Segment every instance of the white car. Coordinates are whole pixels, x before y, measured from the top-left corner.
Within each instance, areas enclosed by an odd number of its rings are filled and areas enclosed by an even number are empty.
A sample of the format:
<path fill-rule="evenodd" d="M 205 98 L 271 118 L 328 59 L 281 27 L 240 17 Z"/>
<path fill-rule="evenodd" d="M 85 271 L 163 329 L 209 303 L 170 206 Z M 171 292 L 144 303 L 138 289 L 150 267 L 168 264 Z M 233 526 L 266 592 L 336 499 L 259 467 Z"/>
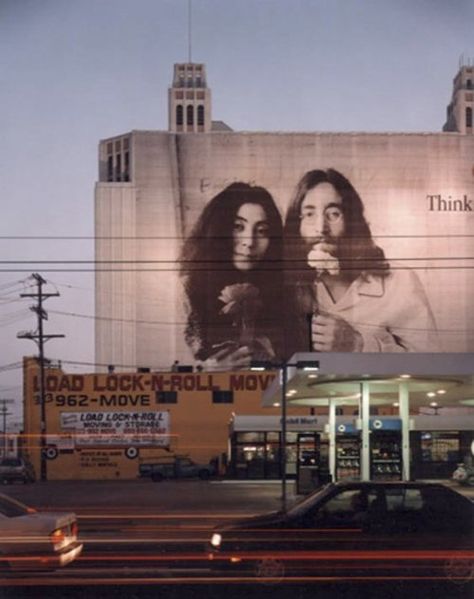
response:
<path fill-rule="evenodd" d="M 60 512 L 39 512 L 3 494 L 0 494 L 0 569 L 23 570 L 51 570 L 67 565 L 78 557 L 82 550 L 83 546 L 77 539 L 78 528 L 76 515 L 72 513 Z"/>

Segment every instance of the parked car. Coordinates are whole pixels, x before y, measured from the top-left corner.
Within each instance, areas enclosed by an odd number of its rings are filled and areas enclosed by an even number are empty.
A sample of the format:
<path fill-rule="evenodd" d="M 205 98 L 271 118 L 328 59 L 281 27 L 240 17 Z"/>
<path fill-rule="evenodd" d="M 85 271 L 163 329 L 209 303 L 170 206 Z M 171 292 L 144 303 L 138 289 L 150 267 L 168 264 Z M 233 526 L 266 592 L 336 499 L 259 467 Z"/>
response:
<path fill-rule="evenodd" d="M 0 462 L 0 482 L 7 484 L 11 482 L 19 481 L 25 483 L 34 482 L 36 479 L 34 469 L 31 463 L 22 457 L 5 457 Z"/>
<path fill-rule="evenodd" d="M 67 565 L 77 558 L 82 551 L 83 545 L 77 540 L 78 530 L 77 519 L 74 513 L 59 512 L 55 513 L 37 511 L 3 494 L 0 494 L 0 569 L 23 570 L 47 570 L 54 569 Z"/>
<path fill-rule="evenodd" d="M 447 578 L 457 581 L 471 580 L 474 572 L 474 505 L 468 498 L 441 484 L 406 482 L 342 482 L 328 485 L 308 496 L 285 513 L 277 512 L 231 522 L 215 528 L 208 546 L 208 556 L 212 568 L 218 572 L 231 571 L 275 582 L 285 577 L 309 577 L 392 578 Z"/>
<path fill-rule="evenodd" d="M 197 464 L 188 457 L 182 456 L 172 456 L 162 461 L 150 463 L 144 462 L 139 465 L 139 477 L 150 477 L 154 482 L 159 482 L 165 479 L 194 478 L 198 477 L 202 480 L 206 480 L 216 473 L 216 467 L 212 464 Z"/>

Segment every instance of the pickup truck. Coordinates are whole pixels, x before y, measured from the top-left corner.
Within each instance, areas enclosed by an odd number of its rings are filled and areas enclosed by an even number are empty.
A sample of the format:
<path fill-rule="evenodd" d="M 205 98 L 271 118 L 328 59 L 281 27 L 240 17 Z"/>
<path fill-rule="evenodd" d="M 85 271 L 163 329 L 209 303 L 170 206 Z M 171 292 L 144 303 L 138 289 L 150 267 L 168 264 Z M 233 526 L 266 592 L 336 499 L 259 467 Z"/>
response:
<path fill-rule="evenodd" d="M 25 483 L 35 482 L 35 473 L 32 464 L 23 458 L 19 457 L 6 457 L 0 460 L 0 482 L 6 484 L 12 482 L 19 481 Z"/>
<path fill-rule="evenodd" d="M 210 463 L 206 465 L 198 464 L 194 462 L 188 457 L 175 457 L 163 462 L 148 463 L 144 462 L 139 465 L 139 477 L 148 477 L 155 482 L 159 482 L 165 479 L 196 478 L 197 477 L 203 480 L 208 480 L 212 475 L 216 474 L 216 468 Z"/>

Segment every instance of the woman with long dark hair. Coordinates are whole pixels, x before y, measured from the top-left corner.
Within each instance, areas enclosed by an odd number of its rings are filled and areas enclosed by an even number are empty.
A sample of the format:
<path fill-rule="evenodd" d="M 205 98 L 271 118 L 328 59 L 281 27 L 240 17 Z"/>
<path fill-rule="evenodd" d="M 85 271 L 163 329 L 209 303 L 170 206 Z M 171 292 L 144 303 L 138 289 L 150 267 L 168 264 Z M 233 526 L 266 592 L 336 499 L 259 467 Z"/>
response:
<path fill-rule="evenodd" d="M 409 269 L 390 266 L 382 249 L 374 243 L 361 198 L 347 178 L 334 169 L 308 171 L 299 182 L 287 213 L 284 232 L 285 244 L 285 268 L 290 310 L 296 320 L 291 326 L 289 352 L 309 350 L 350 352 L 355 351 L 374 352 L 437 351 L 437 337 L 434 319 L 423 287 L 416 273 Z"/>
<path fill-rule="evenodd" d="M 181 257 L 181 272 L 187 303 L 188 315 L 185 338 L 195 357 L 204 362 L 206 367 L 232 368 L 249 365 L 251 360 L 271 360 L 279 357 L 281 350 L 281 326 L 278 303 L 281 295 L 282 223 L 280 214 L 270 194 L 264 188 L 241 183 L 233 183 L 218 194 L 207 204 L 184 245 Z"/>

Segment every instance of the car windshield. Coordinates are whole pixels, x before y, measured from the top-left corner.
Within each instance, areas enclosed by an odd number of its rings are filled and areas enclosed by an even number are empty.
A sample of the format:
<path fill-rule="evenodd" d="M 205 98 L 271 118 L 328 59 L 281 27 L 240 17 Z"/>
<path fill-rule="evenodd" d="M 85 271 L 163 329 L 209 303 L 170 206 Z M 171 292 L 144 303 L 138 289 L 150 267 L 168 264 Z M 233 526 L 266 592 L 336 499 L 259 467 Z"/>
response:
<path fill-rule="evenodd" d="M 32 512 L 32 510 L 25 505 L 18 501 L 4 495 L 0 495 L 0 513 L 4 516 L 9 518 L 22 516 Z"/>
<path fill-rule="evenodd" d="M 318 502 L 323 498 L 327 496 L 333 490 L 334 486 L 331 484 L 326 486 L 321 489 L 314 492 L 304 498 L 291 507 L 286 513 L 291 517 L 297 517 L 306 512 L 308 507 Z"/>

